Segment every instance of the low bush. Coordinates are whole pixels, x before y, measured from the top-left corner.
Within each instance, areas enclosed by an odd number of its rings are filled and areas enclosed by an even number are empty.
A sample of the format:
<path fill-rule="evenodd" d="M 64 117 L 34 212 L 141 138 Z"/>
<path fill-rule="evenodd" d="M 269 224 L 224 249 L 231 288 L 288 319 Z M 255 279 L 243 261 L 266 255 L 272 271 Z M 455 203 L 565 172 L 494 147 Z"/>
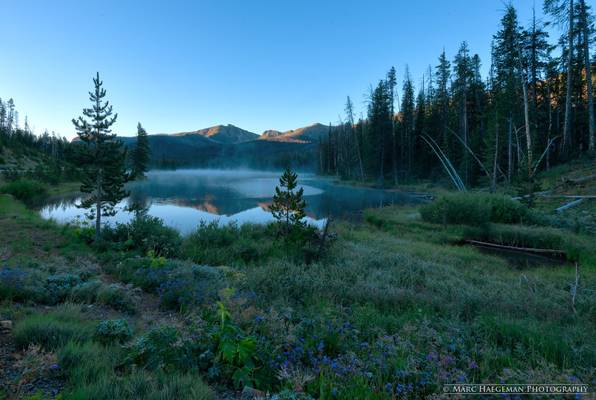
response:
<path fill-rule="evenodd" d="M 132 337 L 132 331 L 129 326 L 127 321 L 123 319 L 119 319 L 117 320 L 105 320 L 100 322 L 97 326 L 95 333 L 95 338 L 102 343 L 106 344 L 115 343 L 124 343 Z"/>
<path fill-rule="evenodd" d="M 102 234 L 102 239 L 106 242 L 111 243 L 118 250 L 136 251 L 143 255 L 151 254 L 156 257 L 174 257 L 178 255 L 180 250 L 181 240 L 180 234 L 174 229 L 165 225 L 160 218 L 148 216 L 140 216 L 125 224 L 118 224 L 114 227 L 105 227 Z"/>
<path fill-rule="evenodd" d="M 16 198 L 22 201 L 26 202 L 30 202 L 38 198 L 42 197 L 46 195 L 47 191 L 46 187 L 38 181 L 27 179 L 18 179 L 3 185 L 0 189 L 0 193 L 5 193 L 13 195 Z"/>
<path fill-rule="evenodd" d="M 503 195 L 472 193 L 455 193 L 441 196 L 436 200 L 421 207 L 420 211 L 423 221 L 440 224 L 451 224 L 472 225 L 474 226 L 483 225 L 489 222 L 498 223 L 514 224 L 523 223 L 536 223 L 538 219 L 535 213 L 522 204 L 508 197 Z"/>
<path fill-rule="evenodd" d="M 100 287 L 97 294 L 97 301 L 102 304 L 109 306 L 117 310 L 133 314 L 137 311 L 133 300 L 124 288 L 116 284 Z"/>
<path fill-rule="evenodd" d="M 9 267 L 7 266 L 0 269 L 0 300 L 5 300 L 21 302 L 40 302 L 46 298 L 45 288 L 43 282 L 43 276 L 40 272 L 28 270 L 16 267 Z"/>
<path fill-rule="evenodd" d="M 178 345 L 180 338 L 179 332 L 174 327 L 166 326 L 161 326 L 153 329 L 136 339 L 130 348 L 128 356 L 129 361 L 140 366 L 153 370 L 158 369 L 167 369 L 171 370 L 176 368 L 181 358 L 182 347 Z"/>
<path fill-rule="evenodd" d="M 167 309 L 171 309 L 182 310 L 208 302 L 215 300 L 219 291 L 224 285 L 223 274 L 218 270 L 212 267 L 195 265 L 187 265 L 183 268 L 179 268 L 171 272 L 158 288 L 158 292 L 161 306 Z"/>
<path fill-rule="evenodd" d="M 73 287 L 70 293 L 70 297 L 73 301 L 77 302 L 90 304 L 96 302 L 98 293 L 103 284 L 99 281 L 95 280 L 90 280 L 92 281 L 83 282 Z"/>
<path fill-rule="evenodd" d="M 198 264 L 219 265 L 251 265 L 265 261 L 271 258 L 288 258 L 301 262 L 305 261 L 309 262 L 316 257 L 313 250 L 318 247 L 312 245 L 316 230 L 312 227 L 308 226 L 293 229 L 290 235 L 284 238 L 280 236 L 278 226 L 274 224 L 265 225 L 249 224 L 238 225 L 234 224 L 221 225 L 217 222 L 201 223 L 197 230 L 184 239 L 181 252 L 183 257 L 189 259 Z"/>
<path fill-rule="evenodd" d="M 64 301 L 71 292 L 76 286 L 81 284 L 81 278 L 77 275 L 69 273 L 58 273 L 60 274 L 49 275 L 46 281 L 47 296 L 50 298 L 52 303 L 55 304 Z"/>

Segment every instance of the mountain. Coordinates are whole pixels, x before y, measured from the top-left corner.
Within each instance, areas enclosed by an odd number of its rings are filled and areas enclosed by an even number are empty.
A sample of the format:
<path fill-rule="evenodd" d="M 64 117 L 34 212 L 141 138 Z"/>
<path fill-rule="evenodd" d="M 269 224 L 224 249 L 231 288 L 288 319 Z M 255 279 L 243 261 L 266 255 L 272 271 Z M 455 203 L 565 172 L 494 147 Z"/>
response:
<path fill-rule="evenodd" d="M 233 167 L 241 166 L 261 168 L 279 168 L 289 164 L 306 168 L 313 168 L 318 159 L 316 152 L 318 148 L 319 139 L 327 135 L 329 127 L 316 123 L 308 126 L 283 132 L 275 130 L 268 130 L 259 135 L 232 125 L 218 125 L 200 130 L 167 134 L 153 134 L 148 136 L 151 153 L 151 163 L 154 167 L 165 168 L 186 166 Z M 136 142 L 136 137 L 119 137 L 127 147 L 133 147 Z"/>
<path fill-rule="evenodd" d="M 266 130 L 260 135 L 259 139 L 265 139 L 277 137 L 283 134 L 281 131 L 273 130 Z"/>
<path fill-rule="evenodd" d="M 243 142 L 257 139 L 259 135 L 242 129 L 233 125 L 230 124 L 226 125 L 219 125 L 195 131 L 175 133 L 170 136 L 186 136 L 199 135 L 210 139 L 216 142 L 226 144 L 231 144 Z"/>
<path fill-rule="evenodd" d="M 259 138 L 259 140 L 302 143 L 316 143 L 328 133 L 329 127 L 319 123 L 314 123 L 314 124 L 301 128 L 284 132 L 275 131 L 273 130 L 265 131 Z"/>

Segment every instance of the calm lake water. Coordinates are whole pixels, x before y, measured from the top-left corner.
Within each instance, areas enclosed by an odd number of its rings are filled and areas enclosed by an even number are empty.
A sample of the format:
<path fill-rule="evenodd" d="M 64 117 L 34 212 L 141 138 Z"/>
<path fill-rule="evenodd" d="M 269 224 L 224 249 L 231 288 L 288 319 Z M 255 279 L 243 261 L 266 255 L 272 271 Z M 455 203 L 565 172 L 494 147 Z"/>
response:
<path fill-rule="evenodd" d="M 266 209 L 271 202 L 275 187 L 279 181 L 280 173 L 244 170 L 217 170 L 194 169 L 170 171 L 149 171 L 146 180 L 129 183 L 127 188 L 130 192 L 130 197 L 122 201 L 117 207 L 118 212 L 114 217 L 103 218 L 107 223 L 126 222 L 135 216 L 126 210 L 132 203 L 143 204 L 148 207 L 148 214 L 163 219 L 166 224 L 175 228 L 184 234 L 190 233 L 202 222 L 218 221 L 223 224 L 234 222 L 239 224 L 248 223 L 267 223 L 273 220 L 272 215 Z M 420 198 L 410 194 L 373 189 L 352 187 L 340 185 L 312 174 L 299 174 L 299 185 L 304 188 L 304 194 L 307 205 L 307 219 L 309 223 L 322 227 L 328 217 L 352 220 L 358 219 L 363 209 L 388 205 L 420 202 Z M 60 223 L 85 220 L 85 211 L 76 207 L 80 200 L 80 195 L 74 195 L 50 198 L 42 207 L 40 211 L 42 216 L 47 219 L 53 219 Z"/>

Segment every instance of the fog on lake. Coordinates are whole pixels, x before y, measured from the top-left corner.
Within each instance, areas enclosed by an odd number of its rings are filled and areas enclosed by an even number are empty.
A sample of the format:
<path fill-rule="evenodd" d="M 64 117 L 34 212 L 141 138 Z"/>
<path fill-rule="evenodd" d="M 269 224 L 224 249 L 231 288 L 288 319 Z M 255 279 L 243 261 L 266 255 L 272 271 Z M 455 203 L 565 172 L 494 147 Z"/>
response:
<path fill-rule="evenodd" d="M 102 219 L 107 223 L 126 222 L 134 218 L 134 214 L 126 209 L 133 204 L 144 204 L 148 209 L 148 214 L 162 219 L 168 225 L 177 229 L 183 234 L 191 233 L 202 222 L 217 221 L 221 224 L 234 223 L 267 223 L 274 220 L 267 208 L 271 203 L 275 188 L 279 183 L 280 172 L 240 170 L 188 169 L 171 171 L 150 171 L 145 180 L 132 182 L 126 186 L 131 195 L 117 205 L 117 215 Z M 419 197 L 405 193 L 375 189 L 345 186 L 328 179 L 319 177 L 313 174 L 299 174 L 299 184 L 304 190 L 304 196 L 307 206 L 307 222 L 321 228 L 329 217 L 352 220 L 359 218 L 363 209 L 393 204 L 414 203 L 420 201 Z M 49 198 L 40 210 L 42 217 L 62 223 L 85 220 L 85 210 L 76 207 L 81 198 L 80 194 Z"/>

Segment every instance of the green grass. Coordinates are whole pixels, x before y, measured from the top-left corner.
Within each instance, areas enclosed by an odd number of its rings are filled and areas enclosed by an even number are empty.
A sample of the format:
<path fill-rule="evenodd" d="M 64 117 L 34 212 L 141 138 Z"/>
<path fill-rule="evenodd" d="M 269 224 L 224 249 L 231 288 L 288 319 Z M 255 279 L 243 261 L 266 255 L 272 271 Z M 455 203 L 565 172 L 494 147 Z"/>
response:
<path fill-rule="evenodd" d="M 43 313 L 5 312 L 15 317 L 15 336 L 21 348 L 36 342 L 57 353 L 67 379 L 63 399 L 212 398 L 214 394 L 205 383 L 230 391 L 244 372 L 250 375 L 251 386 L 273 393 L 300 385 L 314 397 L 347 399 L 360 398 L 391 399 L 385 384 L 415 385 L 403 398 L 426 398 L 438 392 L 443 383 L 459 381 L 523 383 L 572 382 L 573 378 L 590 384 L 596 359 L 593 333 L 596 329 L 596 249 L 592 237 L 563 227 L 489 222 L 479 226 L 424 222 L 417 207 L 390 207 L 366 211 L 361 225 L 337 222 L 331 226 L 338 237 L 324 257 L 307 263 L 298 257 L 288 257 L 270 228 L 253 226 L 218 228 L 214 226 L 199 227 L 180 247 L 180 260 L 140 257 L 137 251 L 107 249 L 102 255 L 105 270 L 120 282 L 131 283 L 160 298 L 160 307 L 179 311 L 180 324 L 165 341 L 135 327 L 136 336 L 122 346 L 95 336 L 97 321 L 74 306 Z M 575 270 L 571 265 L 520 267 L 510 265 L 507 260 L 458 244 L 464 239 L 488 240 L 498 243 L 566 250 L 580 265 L 580 284 L 573 306 L 571 288 L 575 281 Z M 75 242 L 74 232 L 46 224 L 12 199 L 1 196 L 0 218 L 19 221 L 10 226 L 17 236 L 27 231 Z M 109 304 L 115 319 L 139 317 L 123 315 L 117 301 L 101 293 L 106 290 L 91 271 L 84 272 L 84 282 L 70 290 L 68 299 Z M 47 275 L 65 272 L 45 264 L 50 254 L 62 255 L 61 240 L 55 240 L 29 267 Z M 348 373 L 337 375 L 331 365 L 346 366 Z M 287 360 L 291 368 L 281 372 L 277 363 Z M 321 369 L 314 373 L 314 359 Z"/>
<path fill-rule="evenodd" d="M 14 337 L 15 343 L 19 348 L 24 349 L 31 345 L 38 345 L 47 350 L 55 350 L 61 347 L 71 340 L 85 340 L 91 338 L 94 325 L 81 316 L 80 310 L 76 307 L 67 305 L 47 314 L 34 314 L 26 317 L 17 323 L 14 330 Z"/>

